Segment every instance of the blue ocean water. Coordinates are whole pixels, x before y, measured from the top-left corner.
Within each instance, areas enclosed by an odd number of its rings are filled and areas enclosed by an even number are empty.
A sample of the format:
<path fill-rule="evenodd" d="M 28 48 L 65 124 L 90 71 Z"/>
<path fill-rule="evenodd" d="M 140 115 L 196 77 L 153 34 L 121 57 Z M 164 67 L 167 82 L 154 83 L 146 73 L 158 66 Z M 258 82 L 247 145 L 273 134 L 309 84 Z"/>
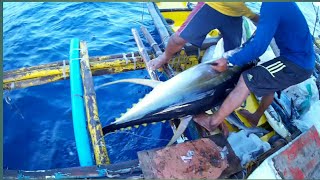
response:
<path fill-rule="evenodd" d="M 94 56 L 137 51 L 134 39 L 131 33 L 131 28 L 139 28 L 143 23 L 159 43 L 159 38 L 145 3 L 110 2 L 90 3 L 26 2 L 4 2 L 3 30 L 4 70 L 8 70 L 68 59 L 70 39 L 75 37 L 87 42 L 90 56 Z M 59 81 L 59 82 L 5 92 L 3 101 L 4 115 L 4 168 L 30 170 L 59 168 L 79 166 L 73 131 L 69 80 Z M 107 147 L 112 163 L 124 161 L 137 158 L 136 151 L 164 146 L 172 136 L 172 131 L 168 124 L 158 124 L 133 130 L 129 133 L 114 133 L 106 137 Z M 115 85 L 96 91 L 100 118 L 103 125 L 108 124 L 123 113 L 147 93 L 151 90 L 142 86 L 128 84 L 130 85 Z M 95 85 L 124 78 L 147 78 L 147 72 L 142 70 L 132 72 L 94 77 Z M 315 19 L 315 14 L 311 3 L 298 3 L 303 12 L 306 16 L 312 33 Z M 261 3 L 249 3 L 250 8 L 258 12 Z M 316 33 L 320 32 L 318 24 Z"/>
<path fill-rule="evenodd" d="M 139 28 L 143 24 L 159 42 L 159 39 L 145 3 L 52 3 L 46 2 L 44 3 L 4 3 L 4 70 L 14 69 L 27 66 L 31 66 L 60 60 L 68 59 L 70 39 L 75 37 L 87 42 L 90 56 L 94 56 L 137 51 L 134 39 L 131 33 L 131 28 Z M 29 170 L 58 168 L 79 166 L 73 131 L 69 79 L 49 84 L 11 91 L 4 94 L 7 98 L 3 100 L 4 110 L 4 168 Z M 172 135 L 172 131 L 169 125 L 161 123 L 143 128 L 135 129 L 128 134 L 124 133 L 117 133 L 106 136 L 107 147 L 112 163 L 133 159 L 137 158 L 136 151 L 148 149 L 166 145 Z M 109 124 L 123 113 L 147 93 L 150 89 L 142 86 L 128 84 L 130 85 L 115 85 L 96 91 L 100 118 L 103 125 Z M 145 78 L 149 76 L 145 70 L 140 71 L 94 77 L 95 84 L 100 84 L 122 78 Z"/>

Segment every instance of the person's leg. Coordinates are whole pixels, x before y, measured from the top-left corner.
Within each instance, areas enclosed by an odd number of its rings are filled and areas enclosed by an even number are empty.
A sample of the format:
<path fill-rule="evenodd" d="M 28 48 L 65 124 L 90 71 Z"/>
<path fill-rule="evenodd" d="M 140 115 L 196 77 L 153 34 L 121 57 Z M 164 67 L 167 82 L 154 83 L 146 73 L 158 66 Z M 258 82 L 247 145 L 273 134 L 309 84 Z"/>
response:
<path fill-rule="evenodd" d="M 274 93 L 272 93 L 269 95 L 263 96 L 261 100 L 260 104 L 258 108 L 254 113 L 250 113 L 248 110 L 244 109 L 239 110 L 238 113 L 240 114 L 247 119 L 252 126 L 256 126 L 259 121 L 259 120 L 262 116 L 263 115 L 265 110 L 270 106 L 273 101 L 274 97 Z"/>
<path fill-rule="evenodd" d="M 274 93 L 280 90 L 282 90 L 292 85 L 297 84 L 301 82 L 310 77 L 311 72 L 303 69 L 282 57 L 279 57 L 272 60 L 266 62 L 262 64 L 243 73 L 245 78 L 246 83 L 250 90 L 256 95 L 262 97 L 260 104 L 256 112 L 252 113 L 246 110 L 237 111 L 249 121 L 251 125 L 256 126 L 259 120 L 269 106 L 272 102 L 274 98 Z"/>
<path fill-rule="evenodd" d="M 228 96 L 223 103 L 220 108 L 216 113 L 211 116 L 205 114 L 201 114 L 194 117 L 194 121 L 195 121 L 199 124 L 204 127 L 209 131 L 211 131 L 215 129 L 219 125 L 223 122 L 224 119 L 243 103 L 243 102 L 248 96 L 250 92 L 243 79 L 243 76 L 241 75 L 239 80 L 235 88 Z"/>
<path fill-rule="evenodd" d="M 222 21 L 222 14 L 218 12 L 203 2 L 199 2 L 190 14 L 187 19 L 174 35 L 172 35 L 169 40 L 166 48 L 164 53 L 158 57 L 148 63 L 149 68 L 153 70 L 157 69 L 163 65 L 163 64 L 168 63 L 173 56 L 182 49 L 186 42 L 188 42 L 198 47 L 200 47 L 207 35 L 211 30 L 216 28 L 216 23 Z"/>
<path fill-rule="evenodd" d="M 224 48 L 225 52 L 232 50 L 236 48 L 240 47 L 241 43 L 243 29 L 242 28 L 242 21 L 243 23 L 242 17 L 235 17 L 225 16 L 223 23 L 222 21 L 218 28 L 222 35 L 224 42 Z"/>
<path fill-rule="evenodd" d="M 227 116 L 234 110 L 239 107 L 249 94 L 249 92 L 253 92 L 256 96 L 260 97 L 267 96 L 263 103 L 258 113 L 263 113 L 263 111 L 274 98 L 270 95 L 280 90 L 282 90 L 292 85 L 297 84 L 309 78 L 312 73 L 312 70 L 306 70 L 281 57 L 279 57 L 272 60 L 266 62 L 262 64 L 250 69 L 243 72 L 238 83 L 236 87 L 229 95 L 217 113 L 211 116 L 202 114 L 198 116 L 196 116 L 195 121 L 210 131 L 214 130 L 224 119 Z"/>

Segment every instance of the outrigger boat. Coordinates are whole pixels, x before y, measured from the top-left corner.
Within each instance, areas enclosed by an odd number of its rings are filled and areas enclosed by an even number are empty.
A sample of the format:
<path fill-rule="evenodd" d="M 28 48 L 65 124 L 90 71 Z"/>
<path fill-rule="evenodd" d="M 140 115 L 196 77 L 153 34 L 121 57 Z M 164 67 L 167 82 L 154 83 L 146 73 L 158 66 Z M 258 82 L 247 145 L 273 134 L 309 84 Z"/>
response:
<path fill-rule="evenodd" d="M 86 43 L 77 39 L 72 39 L 70 47 L 70 59 L 42 65 L 17 69 L 4 72 L 3 86 L 5 91 L 45 84 L 65 79 L 70 79 L 74 128 L 80 167 L 74 167 L 59 169 L 29 171 L 4 169 L 4 179 L 62 179 L 85 178 L 193 178 L 236 178 L 245 171 L 246 175 L 240 177 L 246 179 L 252 172 L 257 179 L 257 173 L 262 171 L 253 171 L 258 167 L 263 165 L 263 161 L 273 161 L 278 172 L 279 178 L 308 178 L 319 177 L 320 139 L 317 131 L 313 128 L 304 134 L 298 131 L 281 130 L 283 123 L 274 121 L 272 114 L 268 113 L 259 120 L 258 127 L 269 130 L 260 137 L 261 141 L 272 142 L 272 146 L 268 151 L 259 154 L 255 161 L 251 161 L 244 166 L 240 166 L 240 162 L 227 140 L 221 135 L 210 132 L 191 122 L 187 127 L 191 133 L 191 139 L 186 141 L 186 134 L 179 134 L 174 140 L 177 144 L 154 150 L 149 150 L 138 152 L 139 159 L 115 164 L 109 161 L 104 135 L 111 131 L 118 131 L 132 129 L 147 122 L 125 124 L 121 126 L 112 126 L 102 127 L 99 118 L 96 101 L 95 88 L 93 83 L 92 76 L 118 73 L 146 68 L 146 63 L 151 59 L 160 55 L 168 42 L 168 37 L 174 33 L 184 21 L 192 10 L 192 3 L 156 3 L 148 2 L 148 9 L 161 38 L 162 46 L 158 45 L 144 26 L 140 28 L 153 51 L 147 51 L 136 29 L 132 29 L 139 51 L 135 52 L 95 57 L 89 57 Z M 206 50 L 217 43 L 221 38 L 217 30 L 213 30 L 208 35 L 201 48 L 187 44 L 173 59 L 170 63 L 163 66 L 162 70 L 168 80 L 177 74 L 199 64 Z M 236 112 L 224 122 L 227 126 L 230 132 L 237 132 L 241 129 L 250 129 L 250 123 Z M 257 109 L 259 101 L 252 93 L 242 107 L 252 112 Z M 167 119 L 175 133 L 180 121 L 172 119 Z M 313 159 L 303 157 L 297 160 L 290 158 L 292 156 L 297 157 L 300 152 L 304 152 L 304 156 L 313 155 Z M 147 69 L 151 79 L 159 80 L 156 73 Z M 293 164 L 281 167 L 279 165 L 289 162 Z M 278 133 L 282 138 L 274 140 Z M 318 62 L 316 69 L 320 72 L 320 66 Z M 297 166 L 299 162 L 305 163 L 306 168 L 301 164 Z M 233 121 L 234 117 L 242 121 Z M 84 93 L 79 97 L 82 88 Z M 91 149 L 93 150 L 94 158 L 92 158 Z M 80 110 L 84 107 L 86 112 Z M 286 160 L 285 155 L 290 156 Z M 316 46 L 315 51 L 319 52 Z M 211 109 L 209 113 L 214 113 Z M 189 162 L 193 162 L 192 167 Z M 185 150 L 189 148 L 194 150 Z"/>

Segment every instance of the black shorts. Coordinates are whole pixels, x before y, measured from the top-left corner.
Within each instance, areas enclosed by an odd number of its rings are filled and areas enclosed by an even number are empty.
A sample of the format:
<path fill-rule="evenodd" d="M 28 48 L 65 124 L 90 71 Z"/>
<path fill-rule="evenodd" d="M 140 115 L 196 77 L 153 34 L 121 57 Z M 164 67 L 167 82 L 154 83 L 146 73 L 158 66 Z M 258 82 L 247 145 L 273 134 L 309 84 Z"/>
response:
<path fill-rule="evenodd" d="M 243 72 L 242 75 L 247 86 L 249 90 L 259 97 L 272 94 L 278 91 L 284 90 L 290 86 L 300 83 L 309 78 L 312 74 L 313 70 L 307 70 L 295 64 L 288 60 L 283 57 L 277 57 L 277 58 L 256 66 L 250 69 Z"/>
<path fill-rule="evenodd" d="M 233 17 L 225 15 L 219 12 L 203 2 L 199 2 L 190 14 L 187 19 L 179 29 L 176 33 L 179 36 L 190 43 L 198 47 L 200 47 L 209 32 L 214 29 L 218 29 L 221 33 L 224 40 L 224 48 L 225 52 L 236 48 L 241 45 L 242 31 L 242 17 Z"/>

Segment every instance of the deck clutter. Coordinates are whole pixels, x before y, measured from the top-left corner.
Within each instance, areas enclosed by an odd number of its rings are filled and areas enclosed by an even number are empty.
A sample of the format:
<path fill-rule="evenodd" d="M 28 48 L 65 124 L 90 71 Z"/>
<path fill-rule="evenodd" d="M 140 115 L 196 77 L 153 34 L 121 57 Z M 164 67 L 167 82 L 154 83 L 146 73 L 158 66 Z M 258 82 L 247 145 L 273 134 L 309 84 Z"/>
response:
<path fill-rule="evenodd" d="M 165 5 L 148 2 L 148 9 L 161 38 L 162 46 L 158 45 L 144 26 L 140 29 L 151 50 L 147 50 L 136 28 L 131 30 L 139 51 L 127 53 L 95 57 L 89 57 L 86 43 L 77 39 L 72 39 L 70 46 L 70 59 L 42 65 L 4 72 L 3 86 L 5 90 L 11 90 L 44 84 L 65 79 L 70 79 L 74 128 L 77 150 L 81 167 L 74 167 L 59 169 L 31 171 L 15 170 L 4 170 L 5 179 L 33 179 L 40 178 L 45 179 L 102 178 L 177 179 L 198 179 L 207 178 L 211 179 L 240 178 L 261 178 L 258 173 L 263 173 L 264 170 L 272 172 L 276 178 L 319 178 L 320 139 L 319 135 L 320 125 L 309 129 L 315 121 L 310 122 L 307 128 L 302 129 L 292 125 L 303 110 L 295 109 L 297 102 L 292 99 L 288 108 L 287 96 L 294 97 L 291 93 L 285 92 L 276 100 L 260 120 L 256 129 L 252 128 L 248 121 L 236 112 L 232 113 L 237 119 L 226 119 L 225 124 L 232 134 L 227 138 L 217 131 L 210 132 L 193 123 L 190 116 L 179 119 L 165 119 L 161 122 L 169 122 L 175 135 L 167 147 L 140 151 L 137 160 L 114 164 L 109 160 L 105 136 L 110 132 L 136 128 L 147 123 L 139 123 L 112 124 L 105 127 L 101 126 L 98 109 L 93 76 L 118 73 L 146 68 L 150 79 L 159 81 L 158 73 L 147 68 L 146 63 L 152 59 L 162 54 L 162 50 L 167 44 L 173 28 L 167 22 L 175 23 L 170 19 L 165 17 L 165 13 L 178 14 L 175 16 L 186 18 L 185 13 L 191 11 L 190 6 L 169 11 Z M 162 70 L 166 80 L 173 78 L 180 72 L 198 64 L 208 48 L 217 43 L 221 36 L 208 36 L 201 49 L 187 44 L 181 52 L 176 55 L 170 63 L 163 66 Z M 305 106 L 304 110 L 309 110 L 311 104 L 319 101 L 319 93 L 316 82 L 320 82 L 320 61 L 318 61 L 314 74 L 317 78 L 297 87 L 294 92 L 306 92 L 304 97 L 308 97 L 310 101 L 301 103 Z M 252 94 L 241 107 L 254 112 L 259 105 L 259 99 Z M 183 133 L 187 128 L 191 134 Z M 207 113 L 215 113 L 214 108 Z M 263 129 L 262 133 L 253 131 Z M 273 162 L 272 168 L 267 162 Z M 275 44 L 270 47 L 275 50 Z M 237 144 L 241 141 L 247 143 Z M 165 10 L 160 11 L 159 7 Z"/>

